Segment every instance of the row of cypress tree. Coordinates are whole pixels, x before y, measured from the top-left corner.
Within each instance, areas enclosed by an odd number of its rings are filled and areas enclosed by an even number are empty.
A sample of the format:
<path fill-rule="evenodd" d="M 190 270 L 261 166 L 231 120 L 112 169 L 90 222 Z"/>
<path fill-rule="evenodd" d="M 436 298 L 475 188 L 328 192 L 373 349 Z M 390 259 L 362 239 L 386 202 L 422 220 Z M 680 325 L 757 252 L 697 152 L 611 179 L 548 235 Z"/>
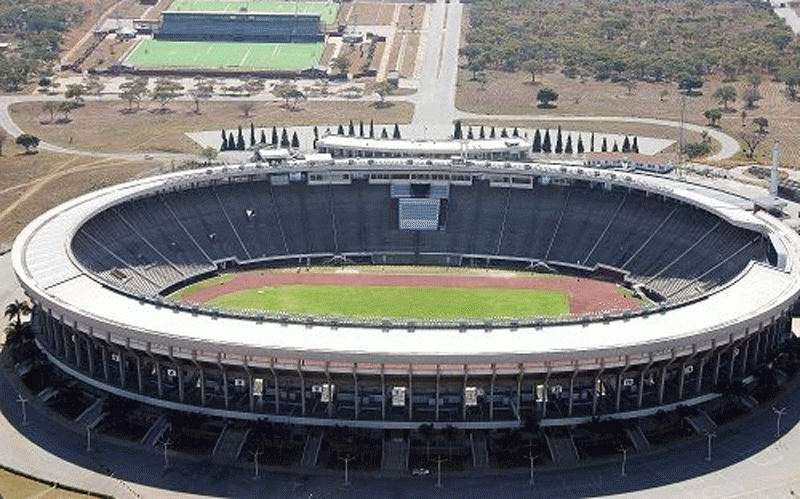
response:
<path fill-rule="evenodd" d="M 459 140 L 466 138 L 467 140 L 480 139 L 493 139 L 497 138 L 496 128 L 492 125 L 487 132 L 486 128 L 482 124 L 479 128 L 477 133 L 473 133 L 473 126 L 468 126 L 466 136 L 463 132 L 461 121 L 457 120 L 454 125 L 454 131 L 453 135 L 454 139 Z M 519 137 L 519 131 L 517 127 L 514 127 L 510 134 L 504 126 L 499 133 L 499 138 Z"/>
<path fill-rule="evenodd" d="M 559 126 L 556 133 L 555 145 L 553 145 L 550 134 L 550 130 L 546 129 L 543 135 L 538 128 L 534 135 L 532 146 L 532 153 L 580 154 L 587 152 L 593 152 L 597 151 L 594 132 L 592 132 L 588 149 L 584 145 L 581 134 L 578 134 L 578 138 L 574 148 L 571 134 L 567 135 L 566 141 L 563 140 L 561 127 Z M 625 135 L 621 148 L 615 139 L 611 150 L 609 147 L 607 138 L 603 136 L 599 150 L 601 152 L 639 153 L 638 137 L 633 136 L 632 140 Z"/>
<path fill-rule="evenodd" d="M 337 129 L 336 134 L 340 136 L 347 136 L 363 138 L 376 138 L 376 134 L 374 121 L 370 120 L 369 124 L 365 125 L 364 121 L 360 121 L 356 131 L 356 126 L 352 120 L 350 120 L 346 131 L 344 125 L 340 124 Z M 391 134 L 391 138 L 398 140 L 402 138 L 398 124 L 395 124 Z M 379 135 L 381 139 L 389 139 L 390 135 L 386 127 L 383 127 Z"/>
<path fill-rule="evenodd" d="M 252 122 L 250 128 L 249 147 L 253 147 L 257 145 L 269 145 L 290 148 L 300 148 L 300 142 L 296 131 L 292 133 L 291 139 L 286 128 L 283 128 L 279 135 L 277 127 L 272 127 L 271 136 L 269 142 L 267 139 L 266 130 L 262 128 L 260 131 L 260 137 L 258 141 L 256 138 L 256 130 Z M 243 131 L 240 125 L 236 137 L 233 132 L 226 133 L 224 129 L 221 131 L 222 141 L 219 151 L 244 150 L 247 148 Z M 314 128 L 315 140 L 318 136 L 318 131 L 316 127 Z"/>

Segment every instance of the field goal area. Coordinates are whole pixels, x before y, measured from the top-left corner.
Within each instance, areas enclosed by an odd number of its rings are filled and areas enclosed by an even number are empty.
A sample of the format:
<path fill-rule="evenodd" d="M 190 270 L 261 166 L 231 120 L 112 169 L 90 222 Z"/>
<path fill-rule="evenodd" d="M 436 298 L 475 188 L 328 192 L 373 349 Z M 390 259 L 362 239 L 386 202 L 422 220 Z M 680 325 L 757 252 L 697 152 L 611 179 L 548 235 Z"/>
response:
<path fill-rule="evenodd" d="M 161 40 L 143 40 L 126 59 L 125 64 L 130 66 L 150 68 L 208 68 L 286 70 L 301 70 L 311 68 L 318 64 L 324 48 L 324 43 L 257 43 L 173 41 Z"/>

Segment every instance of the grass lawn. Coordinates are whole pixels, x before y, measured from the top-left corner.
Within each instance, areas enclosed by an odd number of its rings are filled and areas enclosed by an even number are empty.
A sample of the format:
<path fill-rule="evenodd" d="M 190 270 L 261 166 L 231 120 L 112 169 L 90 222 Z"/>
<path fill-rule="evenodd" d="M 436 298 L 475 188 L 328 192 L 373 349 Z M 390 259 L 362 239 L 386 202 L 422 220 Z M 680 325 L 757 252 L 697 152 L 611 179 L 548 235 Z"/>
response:
<path fill-rule="evenodd" d="M 260 13 L 304 13 L 319 14 L 322 23 L 331 24 L 335 21 L 338 14 L 339 4 L 332 2 L 298 1 L 287 2 L 283 1 L 225 1 L 203 0 L 175 0 L 166 11 L 197 11 L 220 12 L 239 12 L 245 9 L 249 12 Z"/>
<path fill-rule="evenodd" d="M 272 312 L 283 311 L 302 314 L 316 314 L 337 316 L 394 318 L 399 319 L 438 319 L 449 320 L 463 318 L 472 319 L 547 316 L 563 315 L 569 312 L 569 302 L 566 293 L 547 290 L 512 289 L 408 287 L 372 286 L 338 286 L 289 285 L 285 286 L 257 288 L 229 294 L 210 301 L 210 304 L 233 308 L 263 310 Z"/>
<path fill-rule="evenodd" d="M 124 63 L 139 67 L 223 68 L 269 69 L 278 70 L 298 70 L 310 68 L 318 64 L 324 48 L 323 43 L 256 43 L 143 40 L 128 57 Z"/>

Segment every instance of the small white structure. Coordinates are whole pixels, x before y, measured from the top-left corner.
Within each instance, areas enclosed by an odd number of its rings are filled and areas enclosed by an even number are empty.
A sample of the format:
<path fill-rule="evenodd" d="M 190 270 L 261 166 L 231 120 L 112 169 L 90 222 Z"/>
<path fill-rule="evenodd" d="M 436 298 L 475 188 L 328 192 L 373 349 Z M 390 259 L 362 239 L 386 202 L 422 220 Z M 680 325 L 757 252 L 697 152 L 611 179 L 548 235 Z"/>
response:
<path fill-rule="evenodd" d="M 348 157 L 389 158 L 431 158 L 448 159 L 453 158 L 495 160 L 519 160 L 528 158 L 530 146 L 525 140 L 515 137 L 499 139 L 475 140 L 420 140 L 374 139 L 334 135 L 330 135 L 320 139 L 317 144 L 317 150 L 322 153 L 329 153 L 333 158 Z"/>
<path fill-rule="evenodd" d="M 674 167 L 671 161 L 663 158 L 635 153 L 595 152 L 590 152 L 585 155 L 585 165 L 591 167 L 608 169 L 617 168 L 652 172 L 662 174 L 669 173 Z"/>

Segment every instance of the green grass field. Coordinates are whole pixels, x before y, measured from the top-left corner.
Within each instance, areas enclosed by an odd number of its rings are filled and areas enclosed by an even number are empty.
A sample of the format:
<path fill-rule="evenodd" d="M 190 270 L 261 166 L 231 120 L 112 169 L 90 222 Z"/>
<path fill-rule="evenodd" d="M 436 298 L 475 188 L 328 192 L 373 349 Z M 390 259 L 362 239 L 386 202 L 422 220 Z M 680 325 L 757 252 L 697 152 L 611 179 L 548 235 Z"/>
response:
<path fill-rule="evenodd" d="M 141 67 L 221 68 L 228 68 L 284 70 L 303 70 L 317 65 L 324 49 L 324 44 L 320 43 L 295 44 L 283 43 L 193 42 L 155 40 L 143 40 L 126 59 L 125 64 Z"/>
<path fill-rule="evenodd" d="M 565 292 L 546 290 L 473 288 L 439 288 L 417 287 L 295 285 L 259 288 L 229 294 L 212 300 L 209 304 L 232 308 L 295 313 L 368 318 L 419 319 L 435 320 L 509 318 L 515 317 L 519 318 L 562 315 L 569 312 L 569 301 Z"/>
<path fill-rule="evenodd" d="M 249 12 L 266 13 L 279 13 L 290 12 L 319 14 L 321 23 L 334 24 L 338 14 L 339 4 L 332 2 L 298 1 L 230 1 L 198 0 L 176 0 L 169 6 L 168 11 L 202 11 L 225 12 L 239 12 L 245 9 Z"/>

